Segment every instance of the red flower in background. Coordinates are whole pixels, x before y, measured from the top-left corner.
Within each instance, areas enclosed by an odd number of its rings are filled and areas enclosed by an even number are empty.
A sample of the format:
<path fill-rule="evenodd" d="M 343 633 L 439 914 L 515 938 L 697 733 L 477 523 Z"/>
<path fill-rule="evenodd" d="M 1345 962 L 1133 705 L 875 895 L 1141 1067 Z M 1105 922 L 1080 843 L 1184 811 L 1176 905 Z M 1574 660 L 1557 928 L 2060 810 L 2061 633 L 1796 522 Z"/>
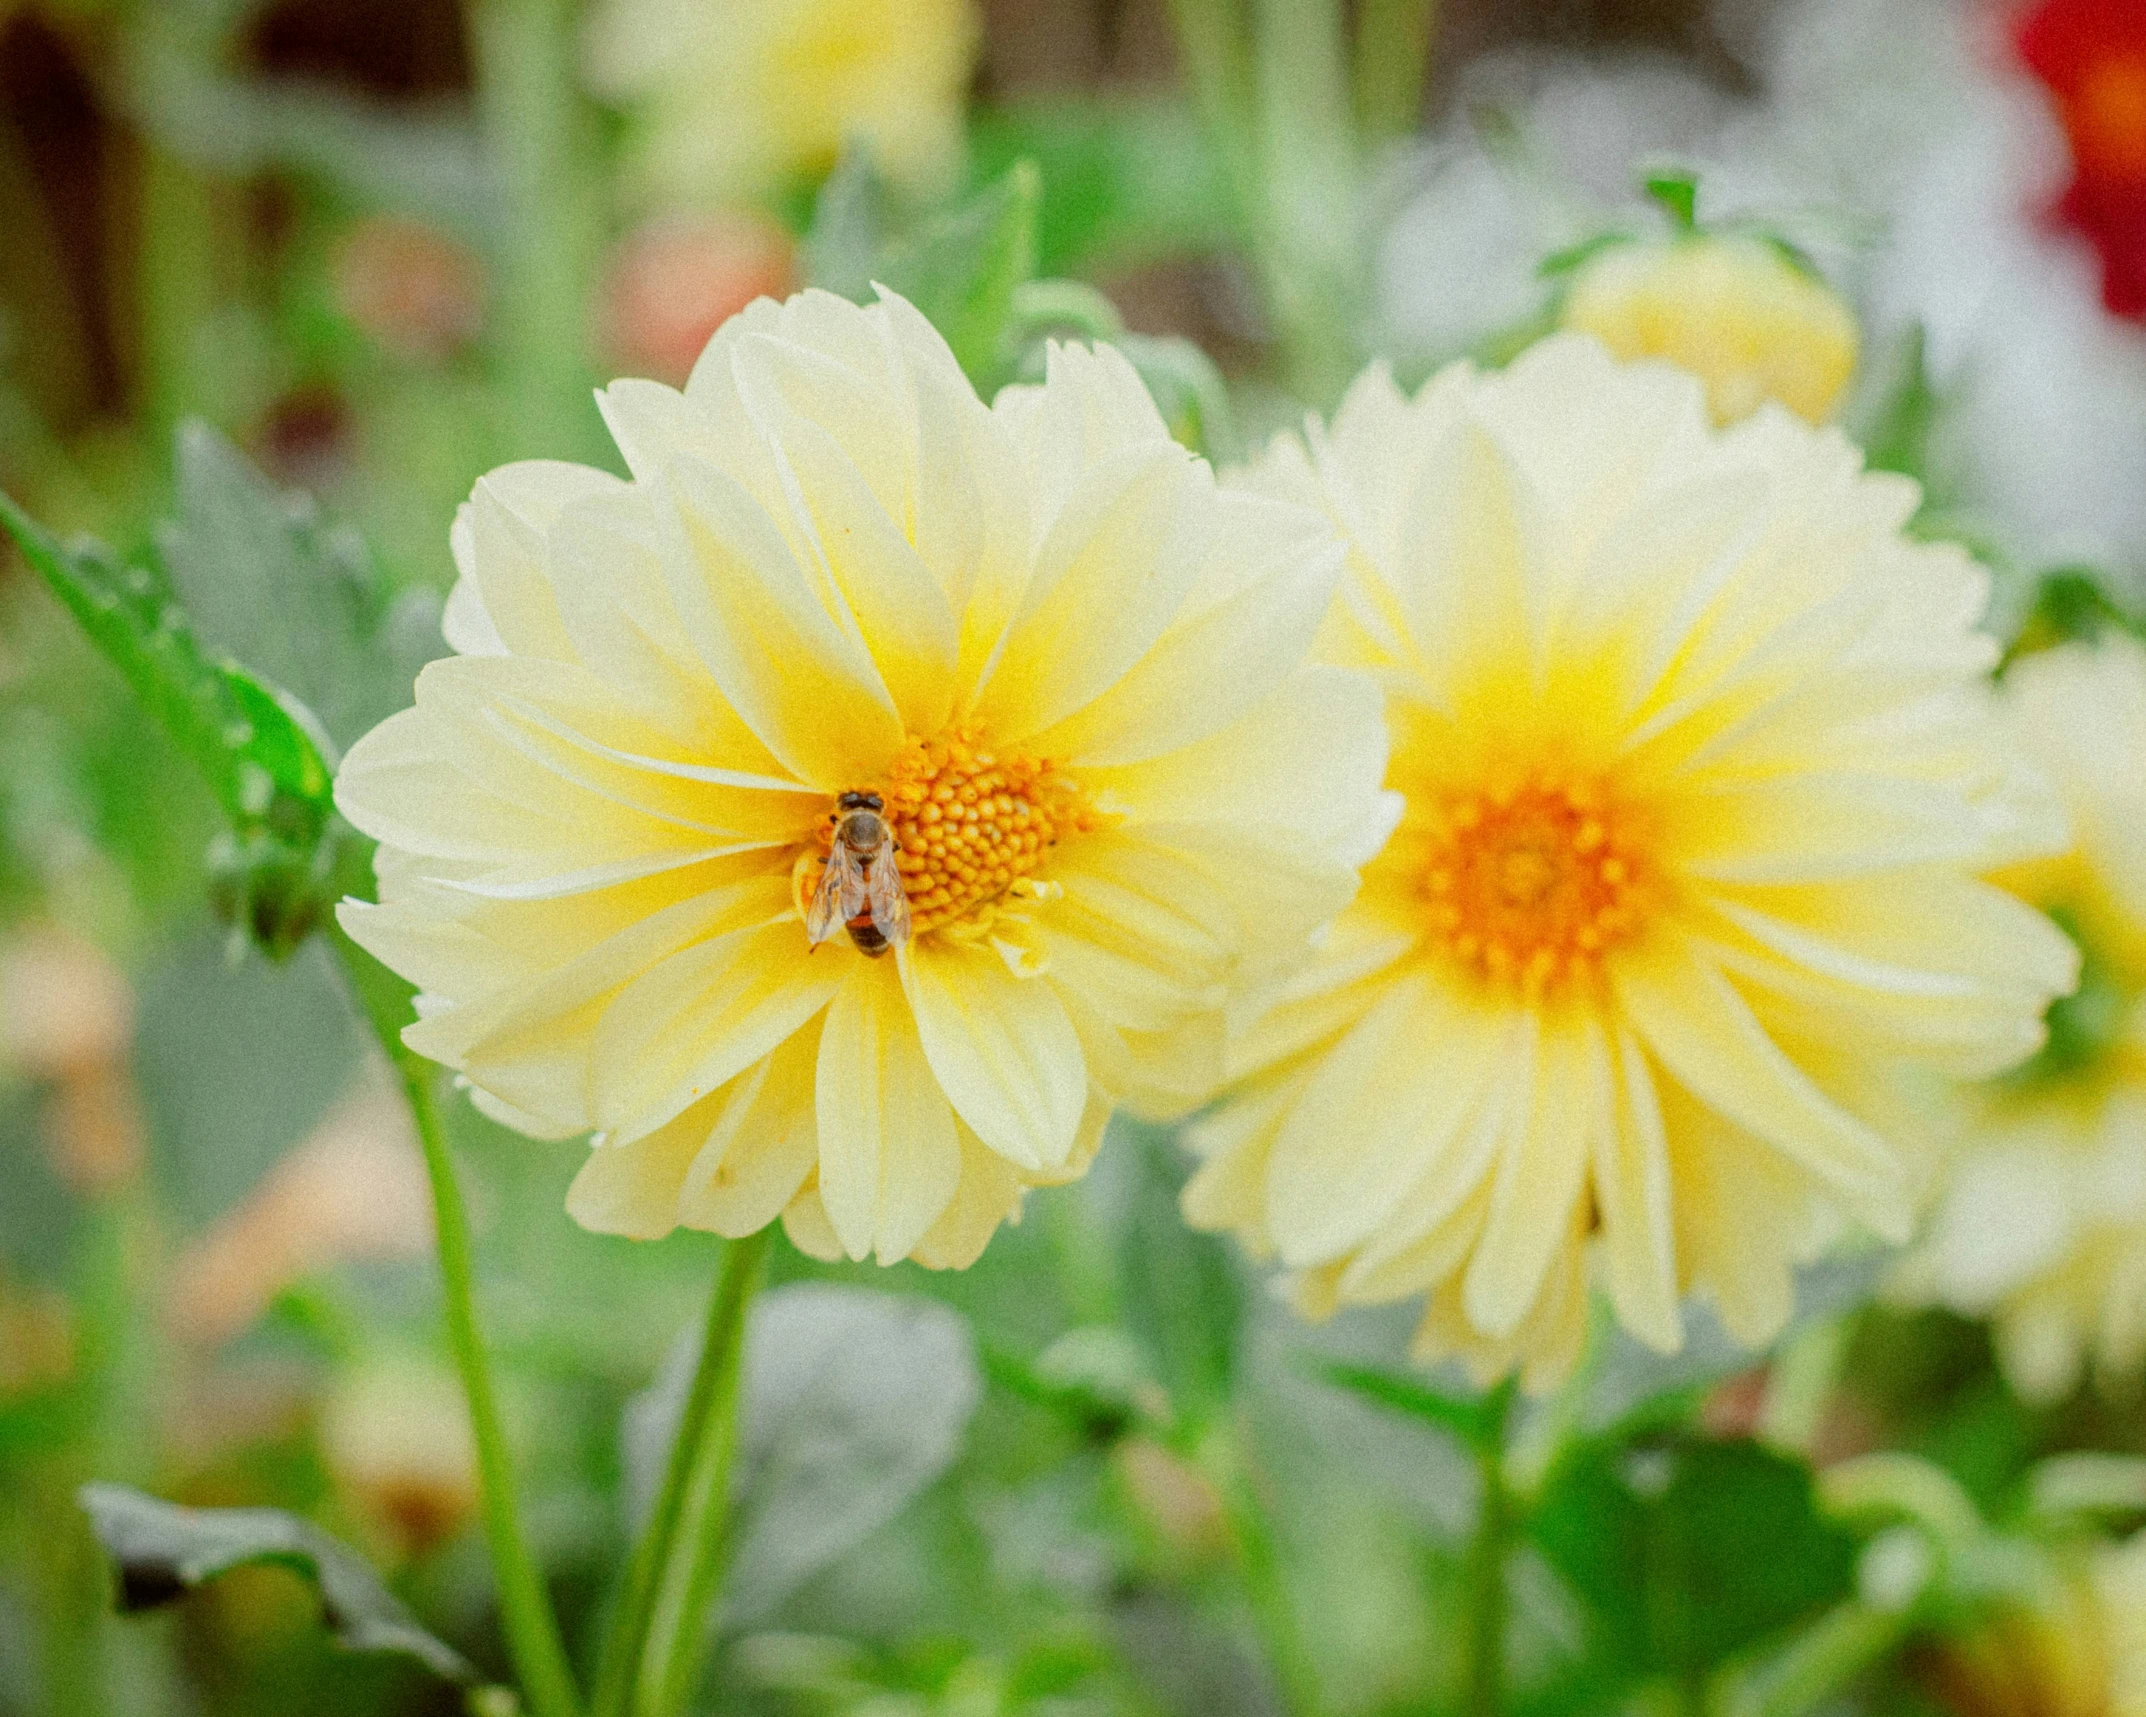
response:
<path fill-rule="evenodd" d="M 2060 214 L 2094 243 L 2102 256 L 2104 301 L 2116 314 L 2146 318 L 2146 0 L 2045 0 L 2027 12 L 2017 28 L 2016 43 L 2025 63 L 2055 94 L 2072 152 L 2075 174 L 2060 206 Z"/>

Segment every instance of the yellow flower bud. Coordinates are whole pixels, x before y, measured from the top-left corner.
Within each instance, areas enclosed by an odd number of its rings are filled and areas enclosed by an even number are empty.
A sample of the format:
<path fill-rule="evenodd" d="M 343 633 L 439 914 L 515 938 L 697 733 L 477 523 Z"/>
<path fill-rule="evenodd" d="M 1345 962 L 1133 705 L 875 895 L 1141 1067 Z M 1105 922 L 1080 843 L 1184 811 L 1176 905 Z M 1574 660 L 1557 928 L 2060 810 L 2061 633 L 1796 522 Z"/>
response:
<path fill-rule="evenodd" d="M 1664 358 L 1703 380 L 1713 418 L 1723 426 L 1748 416 L 1770 398 L 1813 424 L 1830 419 L 1854 372 L 1858 350 L 1857 322 L 1840 296 L 1771 245 L 1754 238 L 1699 235 L 1664 243 L 1626 243 L 1601 250 L 1578 270 L 1561 310 L 1562 326 L 1591 333 L 1623 359 Z"/>

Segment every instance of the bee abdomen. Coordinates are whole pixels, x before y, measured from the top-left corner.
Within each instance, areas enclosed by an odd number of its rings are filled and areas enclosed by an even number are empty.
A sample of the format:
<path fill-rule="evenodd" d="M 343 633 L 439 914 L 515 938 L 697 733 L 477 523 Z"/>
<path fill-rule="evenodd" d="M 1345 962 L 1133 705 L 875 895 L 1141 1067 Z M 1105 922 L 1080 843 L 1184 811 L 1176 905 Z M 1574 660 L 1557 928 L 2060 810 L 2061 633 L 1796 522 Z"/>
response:
<path fill-rule="evenodd" d="M 854 946 L 863 954 L 875 958 L 885 953 L 889 945 L 887 939 L 869 915 L 862 915 L 849 921 L 846 926 Z"/>

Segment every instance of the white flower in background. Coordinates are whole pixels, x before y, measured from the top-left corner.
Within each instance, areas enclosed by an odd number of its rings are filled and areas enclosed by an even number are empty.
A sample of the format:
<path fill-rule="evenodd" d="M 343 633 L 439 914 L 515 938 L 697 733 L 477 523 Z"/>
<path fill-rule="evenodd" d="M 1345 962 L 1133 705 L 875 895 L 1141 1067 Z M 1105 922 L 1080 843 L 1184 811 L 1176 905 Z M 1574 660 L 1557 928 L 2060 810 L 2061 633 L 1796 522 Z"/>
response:
<path fill-rule="evenodd" d="M 1489 101 L 1515 116 L 1527 163 L 1492 159 L 1463 123 L 1426 145 L 1415 190 L 1387 232 L 1380 273 L 1386 342 L 1439 359 L 1471 349 L 1540 310 L 1548 290 L 1534 273 L 1543 256 L 1615 224 L 1648 219 L 1633 190 L 1638 166 L 1667 156 L 1699 170 L 1703 220 L 1748 216 L 1777 227 L 1812 254 L 1861 310 L 1869 368 L 1879 378 L 1914 323 L 1926 328 L 1930 369 L 1941 398 L 1929 473 L 1936 498 L 2031 568 L 2080 559 L 2146 582 L 2146 331 L 2104 312 L 2093 253 L 2042 218 L 2064 177 L 2063 139 L 2045 91 L 2013 64 L 1993 10 L 1952 0 L 1796 0 L 1749 9 L 1739 41 L 1764 97 L 1746 101 L 1668 63 L 1511 55 L 1473 67 L 1465 110 Z"/>
<path fill-rule="evenodd" d="M 2146 648 L 2114 637 L 2096 647 L 2073 645 L 2023 659 L 2007 674 L 2003 700 L 2020 736 L 2064 796 L 2077 843 L 2069 854 L 2010 872 L 2003 880 L 2072 928 L 2086 953 L 2085 979 L 2078 994 L 2053 1009 L 2051 1043 L 2037 1064 L 1972 1096 L 1958 1122 L 1963 1143 L 1923 1247 L 1904 1272 L 1903 1291 L 1994 1320 L 2000 1361 L 2015 1388 L 2033 1400 L 2068 1394 L 2090 1367 L 2110 1381 L 2134 1376 L 2146 1362 Z"/>

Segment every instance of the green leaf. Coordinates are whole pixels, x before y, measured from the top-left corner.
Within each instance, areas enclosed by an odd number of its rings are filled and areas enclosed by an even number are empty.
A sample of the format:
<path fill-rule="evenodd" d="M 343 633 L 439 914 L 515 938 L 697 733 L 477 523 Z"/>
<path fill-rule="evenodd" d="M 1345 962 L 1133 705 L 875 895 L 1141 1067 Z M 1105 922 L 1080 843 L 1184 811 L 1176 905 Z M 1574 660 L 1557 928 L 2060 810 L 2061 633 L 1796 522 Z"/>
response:
<path fill-rule="evenodd" d="M 1121 1114 L 1111 1125 L 1116 1174 L 1123 1177 L 1123 1207 L 1118 1227 L 1120 1300 L 1126 1323 L 1145 1351 L 1153 1355 L 1177 1424 L 1192 1434 L 1229 1401 L 1245 1292 L 1226 1242 L 1188 1228 L 1178 1207 L 1186 1166 L 1170 1131 Z"/>
<path fill-rule="evenodd" d="M 1927 368 L 1927 338 L 1919 321 L 1907 330 L 1893 359 L 1893 380 L 1868 423 L 1858 426 L 1868 468 L 1928 480 L 1931 437 L 1941 403 Z"/>
<path fill-rule="evenodd" d="M 999 180 L 953 208 L 900 228 L 893 200 L 866 153 L 848 152 L 822 187 L 805 249 L 809 278 L 822 288 L 864 303 L 875 286 L 883 284 L 910 300 L 939 330 L 972 380 L 987 394 L 1011 376 L 1016 294 L 1036 273 L 1036 230 L 1041 198 L 1041 178 L 1033 162 L 1017 161 Z"/>
<path fill-rule="evenodd" d="M 733 1562 L 722 1603 L 732 1625 L 761 1623 L 793 1591 L 891 1518 L 953 1463 L 982 1390 L 971 1337 L 964 1319 L 939 1303 L 846 1286 L 814 1283 L 774 1289 L 752 1307 L 742 1365 Z M 645 1513 L 674 1434 L 699 1354 L 697 1328 L 675 1347 L 654 1385 L 627 1405 L 621 1437 L 629 1506 Z"/>
<path fill-rule="evenodd" d="M 192 420 L 179 428 L 176 444 L 176 512 L 157 532 L 158 552 L 199 638 L 302 701 L 339 745 L 347 745 L 409 701 L 416 672 L 442 649 L 436 600 L 426 591 L 394 598 L 357 532 L 323 519 L 309 495 L 279 490 L 209 425 Z"/>
<path fill-rule="evenodd" d="M 1537 276 L 1546 279 L 1556 279 L 1573 274 L 1603 251 L 1634 242 L 1633 235 L 1622 230 L 1605 230 L 1550 253 L 1537 266 Z"/>
<path fill-rule="evenodd" d="M 1007 338 L 1017 288 L 1036 275 L 1036 233 L 1043 181 L 1033 161 L 1016 162 L 1000 180 L 887 250 L 879 279 L 914 302 L 942 333 L 965 370 L 987 393 L 1004 375 L 1010 360 Z"/>
<path fill-rule="evenodd" d="M 1678 233 L 1689 233 L 1696 229 L 1697 174 L 1689 169 L 1673 168 L 1648 172 L 1641 181 L 1645 194 L 1665 212 Z"/>
<path fill-rule="evenodd" d="M 1809 1469 L 1750 1441 L 1709 1441 L 1684 1433 L 1638 1440 L 1604 1439 L 1579 1445 L 1555 1466 L 1527 1522 L 1528 1537 L 1589 1608 L 1596 1650 L 1628 1675 L 1689 1677 L 1847 1597 L 1854 1577 L 1856 1539 L 1820 1513 Z"/>
<path fill-rule="evenodd" d="M 310 1523 L 285 1511 L 263 1508 L 197 1509 L 176 1505 L 120 1485 L 89 1484 L 77 1494 L 95 1534 L 119 1571 L 119 1608 L 128 1614 L 160 1606 L 240 1566 L 270 1562 L 291 1568 L 319 1591 L 324 1621 L 339 1644 L 352 1651 L 396 1653 L 416 1659 L 444 1679 L 466 1683 L 477 1680 L 476 1672 L 456 1651 L 422 1628 L 358 1555 Z"/>
<path fill-rule="evenodd" d="M 2088 566 L 2062 566 L 2044 572 L 2034 586 L 2031 602 L 2017 637 L 2007 651 L 2004 668 L 2021 656 L 2074 640 L 2094 641 L 2110 630 L 2146 640 L 2146 620 L 2117 601 L 2104 574 Z"/>
<path fill-rule="evenodd" d="M 1513 1395 L 1509 1385 L 1472 1398 L 1456 1396 L 1431 1388 L 1417 1380 L 1375 1368 L 1345 1363 L 1328 1363 L 1317 1368 L 1325 1380 L 1383 1406 L 1441 1428 L 1478 1453 L 1497 1449 Z"/>
<path fill-rule="evenodd" d="M 868 299 L 879 271 L 890 225 L 890 195 L 868 150 L 855 146 L 847 148 L 818 191 L 809 230 L 802 246 L 805 278 L 813 285 L 860 303 Z"/>
<path fill-rule="evenodd" d="M 149 567 L 122 568 L 107 549 L 91 541 L 64 548 L 4 494 L 0 494 L 0 525 L 152 713 L 203 773 L 234 831 L 267 832 L 299 844 L 318 838 L 330 815 L 332 746 L 300 703 L 233 664 L 205 653 L 165 579 Z"/>
<path fill-rule="evenodd" d="M 1037 230 L 1038 268 L 1051 275 L 1125 269 L 1169 258 L 1210 254 L 1235 248 L 1242 237 L 1217 155 L 1190 104 L 1177 95 L 1083 100 L 1051 98 L 980 110 L 971 121 L 971 152 L 979 183 L 999 178 L 1021 160 L 1034 160 L 1047 187 Z"/>
<path fill-rule="evenodd" d="M 108 549 L 89 541 L 65 548 L 2 493 L 0 525 L 208 783 L 229 828 L 210 856 L 215 897 L 226 918 L 246 928 L 272 957 L 286 956 L 317 926 L 327 909 L 326 876 L 336 864 L 332 794 L 333 744 L 304 705 L 289 694 L 204 649 L 165 577 L 151 567 L 122 567 Z"/>
<path fill-rule="evenodd" d="M 1226 385 L 1212 359 L 1196 344 L 1180 337 L 1158 337 L 1127 333 L 1113 341 L 1137 370 L 1175 439 L 1218 464 L 1229 464 L 1241 457 L 1242 447 Z"/>

